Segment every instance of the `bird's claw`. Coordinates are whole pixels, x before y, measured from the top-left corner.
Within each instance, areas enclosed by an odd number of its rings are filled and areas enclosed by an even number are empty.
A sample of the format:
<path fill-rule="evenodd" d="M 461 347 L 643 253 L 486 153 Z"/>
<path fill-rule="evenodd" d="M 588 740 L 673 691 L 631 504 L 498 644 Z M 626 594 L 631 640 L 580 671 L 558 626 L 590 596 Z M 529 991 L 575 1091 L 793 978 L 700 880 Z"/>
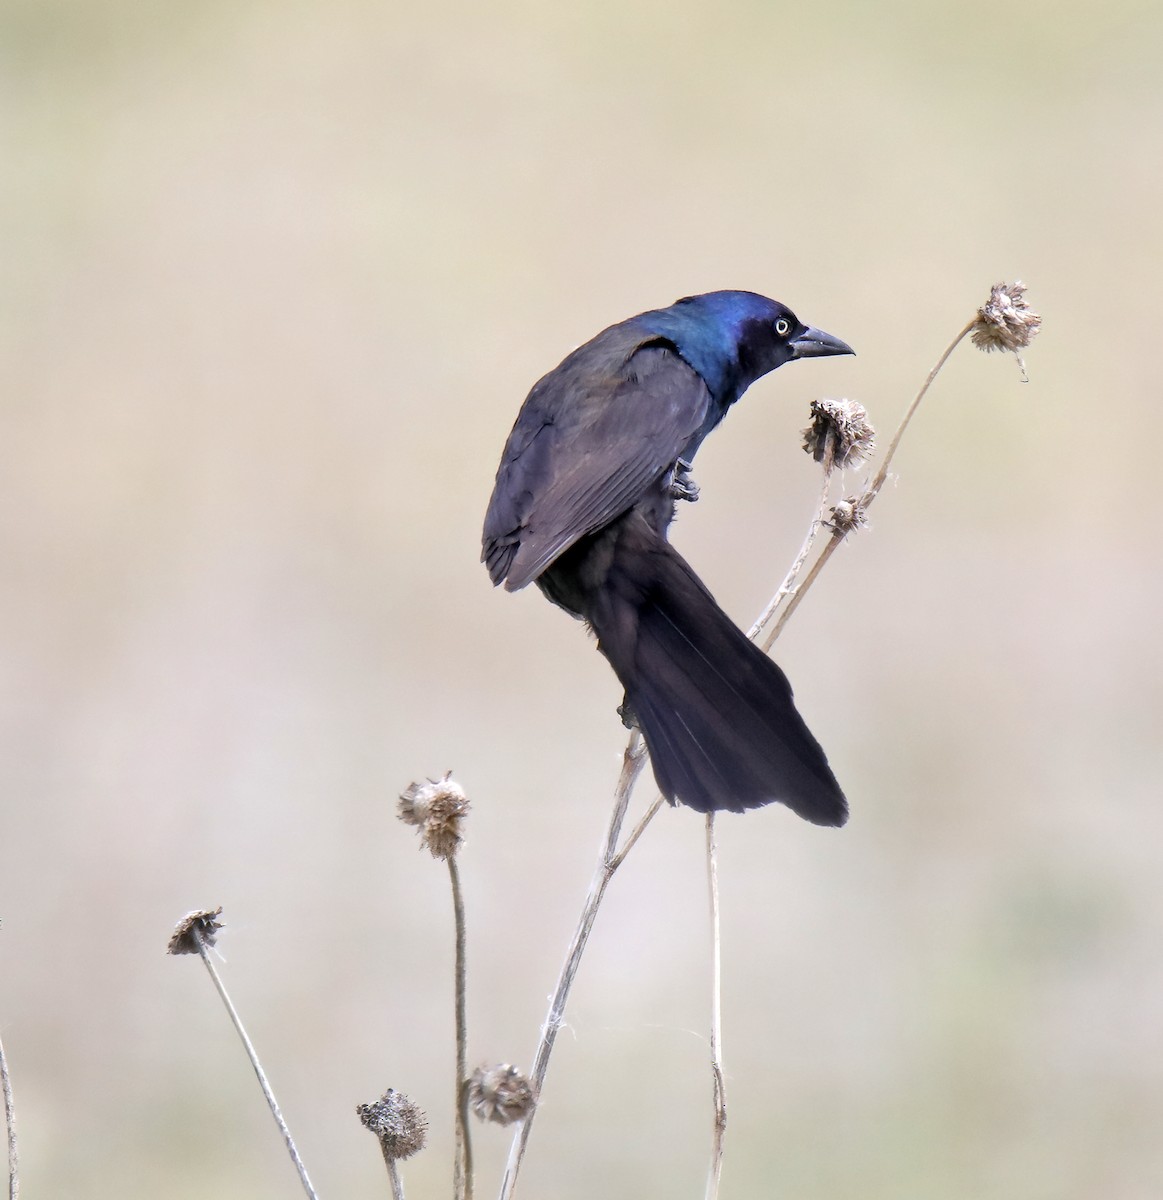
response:
<path fill-rule="evenodd" d="M 693 502 L 698 501 L 700 489 L 691 476 L 692 467 L 690 463 L 680 458 L 676 462 L 671 474 L 669 485 L 669 494 L 672 499 Z"/>

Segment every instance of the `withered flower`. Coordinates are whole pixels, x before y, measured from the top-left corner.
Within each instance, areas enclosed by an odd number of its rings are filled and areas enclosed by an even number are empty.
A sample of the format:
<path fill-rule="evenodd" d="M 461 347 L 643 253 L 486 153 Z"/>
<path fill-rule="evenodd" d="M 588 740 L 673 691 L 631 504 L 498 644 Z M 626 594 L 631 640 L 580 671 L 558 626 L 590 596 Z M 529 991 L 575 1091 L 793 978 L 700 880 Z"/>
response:
<path fill-rule="evenodd" d="M 421 834 L 421 847 L 429 850 L 435 858 L 447 860 L 455 856 L 464 840 L 462 827 L 470 806 L 463 789 L 453 780 L 449 771 L 441 780 L 411 784 L 399 798 L 398 815 L 400 820 L 419 829 Z"/>
<path fill-rule="evenodd" d="M 847 533 L 860 530 L 867 526 L 866 501 L 864 497 L 849 497 L 832 506 L 830 519 L 826 524 L 837 533 Z"/>
<path fill-rule="evenodd" d="M 1020 357 L 1020 351 L 1027 348 L 1043 322 L 1041 316 L 1031 308 L 1025 298 L 1026 285 L 1016 280 L 1013 284 L 999 283 L 992 288 L 989 300 L 979 309 L 972 333 L 972 342 L 986 353 L 997 350 L 1013 352 Z"/>
<path fill-rule="evenodd" d="M 357 1105 L 356 1111 L 363 1125 L 379 1139 L 384 1158 L 390 1162 L 408 1158 L 424 1148 L 427 1134 L 427 1118 L 425 1113 L 402 1092 L 388 1089 L 382 1097 L 374 1103 Z"/>
<path fill-rule="evenodd" d="M 469 1080 L 468 1089 L 469 1104 L 478 1119 L 504 1125 L 509 1125 L 526 1117 L 533 1109 L 535 1101 L 530 1083 L 517 1068 L 509 1064 L 500 1064 L 488 1067 L 478 1067 Z"/>
<path fill-rule="evenodd" d="M 824 462 L 828 471 L 834 467 L 844 468 L 858 465 L 872 454 L 875 448 L 875 431 L 868 419 L 865 407 L 854 399 L 825 399 L 813 400 L 810 407 L 811 423 L 803 432 L 803 448 L 818 462 Z M 830 444 L 831 450 L 831 462 L 825 461 Z"/>
<path fill-rule="evenodd" d="M 199 938 L 206 947 L 213 947 L 219 930 L 225 924 L 217 919 L 224 909 L 220 906 L 213 910 L 199 910 L 188 913 L 176 927 L 167 947 L 167 953 L 173 955 L 199 953 Z"/>

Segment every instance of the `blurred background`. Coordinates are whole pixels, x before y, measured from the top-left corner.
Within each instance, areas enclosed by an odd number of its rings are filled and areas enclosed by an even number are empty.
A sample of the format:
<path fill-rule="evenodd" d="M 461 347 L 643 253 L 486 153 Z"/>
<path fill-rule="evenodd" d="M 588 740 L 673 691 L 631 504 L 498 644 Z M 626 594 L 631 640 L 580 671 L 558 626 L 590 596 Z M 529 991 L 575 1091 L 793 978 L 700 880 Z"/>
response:
<path fill-rule="evenodd" d="M 0 1027 L 15 1079 L 25 1190 L 41 1196 L 280 1197 L 298 1186 L 234 1035 L 197 960 L 166 958 L 169 931 L 187 909 L 224 904 L 223 969 L 322 1196 L 385 1195 L 383 1162 L 353 1108 L 394 1086 L 430 1111 L 432 1146 L 405 1167 L 416 1197 L 450 1192 L 451 920 L 446 873 L 394 817 L 402 787 L 452 768 L 475 804 L 462 864 L 470 930 L 470 1060 L 528 1062 L 596 858 L 624 740 L 615 680 L 580 628 L 535 593 L 494 593 L 478 561 L 480 524 L 503 441 L 531 382 L 606 324 L 692 292 L 736 286 L 769 293 L 855 345 L 859 357 L 799 364 L 759 383 L 699 455 L 700 503 L 683 511 L 674 540 L 741 625 L 755 617 L 795 555 L 815 504 L 819 470 L 799 448 L 811 398 L 848 395 L 866 403 L 884 441 L 941 350 L 1000 279 L 1023 278 L 1045 320 L 1022 383 L 1014 359 L 960 348 L 919 413 L 866 532 L 838 554 L 776 648 L 854 810 L 842 833 L 812 828 L 778 807 L 720 821 L 729 1115 L 724 1196 L 1142 1199 L 1163 1193 L 1163 900 L 1161 544 L 1151 511 L 1163 238 L 1163 9 L 1155 1 L 969 3 L 436 3 L 11 0 L 0 11 L 2 777 L 0 791 Z M 709 1145 L 708 942 L 700 817 L 665 811 L 611 886 L 557 1047 L 522 1191 L 543 1199 L 701 1195 Z M 508 1136 L 478 1127 L 479 1195 L 494 1195 Z"/>

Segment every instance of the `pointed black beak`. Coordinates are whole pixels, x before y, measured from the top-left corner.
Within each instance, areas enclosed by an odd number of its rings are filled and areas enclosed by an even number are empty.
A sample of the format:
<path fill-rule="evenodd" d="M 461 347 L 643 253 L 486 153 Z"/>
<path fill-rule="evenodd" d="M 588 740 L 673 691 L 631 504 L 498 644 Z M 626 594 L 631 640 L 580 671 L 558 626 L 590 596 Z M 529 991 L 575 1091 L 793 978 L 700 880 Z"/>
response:
<path fill-rule="evenodd" d="M 852 348 L 838 338 L 817 328 L 808 327 L 789 343 L 793 359 L 839 355 L 854 354 Z"/>

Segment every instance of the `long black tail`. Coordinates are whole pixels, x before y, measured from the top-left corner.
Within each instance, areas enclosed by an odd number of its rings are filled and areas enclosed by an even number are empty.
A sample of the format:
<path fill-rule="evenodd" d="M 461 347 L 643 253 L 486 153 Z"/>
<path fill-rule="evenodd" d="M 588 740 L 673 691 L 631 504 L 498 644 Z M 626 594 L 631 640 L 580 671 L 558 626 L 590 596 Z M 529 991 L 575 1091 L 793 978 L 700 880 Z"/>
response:
<path fill-rule="evenodd" d="M 658 785 L 665 796 L 701 811 L 741 811 L 779 801 L 815 825 L 840 826 L 847 820 L 847 804 L 824 753 L 796 709 L 787 677 L 726 615 L 684 559 L 664 539 L 638 523 L 617 539 L 602 585 L 587 597 L 586 612 L 602 650 L 620 679 L 649 749 Z"/>

